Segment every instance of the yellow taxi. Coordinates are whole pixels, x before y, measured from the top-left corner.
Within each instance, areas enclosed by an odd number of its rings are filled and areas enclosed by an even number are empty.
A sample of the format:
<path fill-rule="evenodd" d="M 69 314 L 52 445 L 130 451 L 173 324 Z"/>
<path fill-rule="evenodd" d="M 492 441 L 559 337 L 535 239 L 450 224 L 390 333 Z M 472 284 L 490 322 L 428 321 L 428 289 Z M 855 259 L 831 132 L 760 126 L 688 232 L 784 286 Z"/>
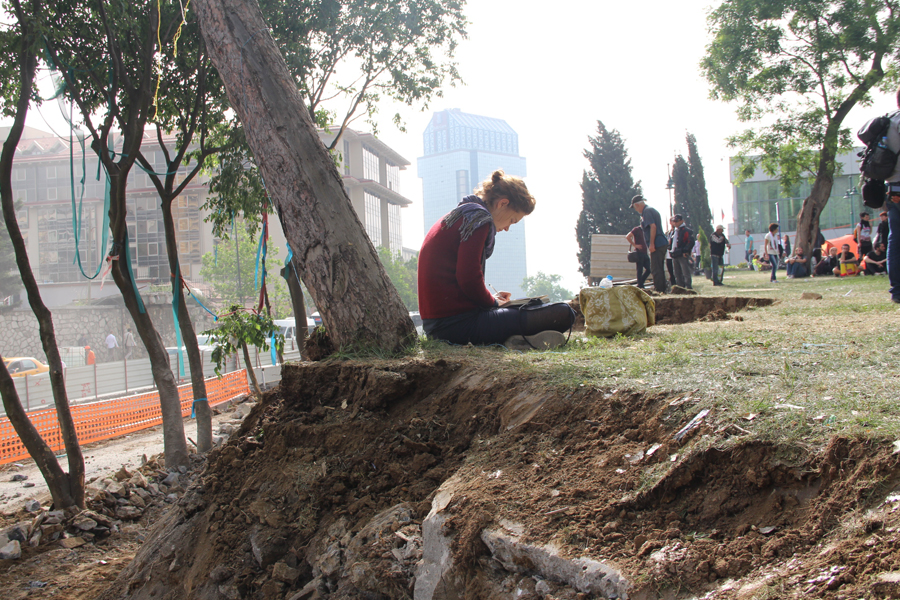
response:
<path fill-rule="evenodd" d="M 4 364 L 12 377 L 21 377 L 27 375 L 34 375 L 49 371 L 49 367 L 32 357 L 14 357 L 10 358 L 3 358 Z"/>

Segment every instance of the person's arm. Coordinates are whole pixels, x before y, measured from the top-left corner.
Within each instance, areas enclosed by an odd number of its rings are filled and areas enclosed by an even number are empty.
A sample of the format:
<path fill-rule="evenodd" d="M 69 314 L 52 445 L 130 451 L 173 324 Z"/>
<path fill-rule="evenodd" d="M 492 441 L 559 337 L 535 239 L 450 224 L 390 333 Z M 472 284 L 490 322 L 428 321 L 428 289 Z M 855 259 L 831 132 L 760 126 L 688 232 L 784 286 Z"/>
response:
<path fill-rule="evenodd" d="M 633 232 L 629 231 L 624 237 L 630 244 L 636 246 L 636 244 L 634 238 Z"/>
<path fill-rule="evenodd" d="M 489 225 L 483 225 L 474 231 L 467 241 L 461 242 L 457 256 L 456 275 L 457 283 L 464 294 L 477 305 L 485 307 L 497 306 L 496 298 L 488 291 L 485 285 L 484 276 L 481 265 L 481 260 L 489 230 Z"/>
<path fill-rule="evenodd" d="M 650 228 L 650 240 L 647 241 L 650 252 L 655 252 L 656 248 L 655 245 L 655 241 L 657 234 L 657 227 L 655 223 L 651 223 Z"/>

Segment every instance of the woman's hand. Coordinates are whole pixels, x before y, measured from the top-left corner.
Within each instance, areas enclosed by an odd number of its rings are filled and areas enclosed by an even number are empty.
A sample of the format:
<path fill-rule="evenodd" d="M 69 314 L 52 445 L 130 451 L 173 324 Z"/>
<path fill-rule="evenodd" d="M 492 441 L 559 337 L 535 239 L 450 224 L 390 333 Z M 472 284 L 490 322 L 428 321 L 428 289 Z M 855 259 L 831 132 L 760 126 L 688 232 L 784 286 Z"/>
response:
<path fill-rule="evenodd" d="M 499 291 L 495 296 L 499 304 L 503 304 L 511 300 L 511 293 L 504 291 Z"/>

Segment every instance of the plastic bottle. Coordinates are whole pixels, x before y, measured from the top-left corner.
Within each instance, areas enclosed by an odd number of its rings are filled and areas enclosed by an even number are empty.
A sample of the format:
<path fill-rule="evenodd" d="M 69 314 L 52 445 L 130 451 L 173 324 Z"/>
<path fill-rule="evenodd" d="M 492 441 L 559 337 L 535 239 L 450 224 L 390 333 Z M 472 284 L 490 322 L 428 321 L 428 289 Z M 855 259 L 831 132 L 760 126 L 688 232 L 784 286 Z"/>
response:
<path fill-rule="evenodd" d="M 887 148 L 887 138 L 886 136 L 881 138 L 881 139 L 877 144 L 879 148 Z"/>
<path fill-rule="evenodd" d="M 600 282 L 599 287 L 606 289 L 610 289 L 613 288 L 613 279 L 611 275 L 608 275 Z"/>

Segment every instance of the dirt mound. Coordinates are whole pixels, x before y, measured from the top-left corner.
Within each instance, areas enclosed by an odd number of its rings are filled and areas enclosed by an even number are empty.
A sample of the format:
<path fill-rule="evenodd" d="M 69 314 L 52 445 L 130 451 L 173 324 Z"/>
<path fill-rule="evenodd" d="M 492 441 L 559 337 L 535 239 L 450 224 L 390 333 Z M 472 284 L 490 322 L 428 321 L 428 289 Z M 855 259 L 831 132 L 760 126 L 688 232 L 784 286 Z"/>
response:
<path fill-rule="evenodd" d="M 821 454 L 740 439 L 740 429 L 715 422 L 715 412 L 701 415 L 691 398 L 583 388 L 552 388 L 499 367 L 440 361 L 365 363 L 335 361 L 285 368 L 281 387 L 267 394 L 224 448 L 213 451 L 201 482 L 191 488 L 163 520 L 104 598 L 154 599 L 411 598 L 422 563 L 435 560 L 423 546 L 423 518 L 439 508 L 438 487 L 452 479 L 456 491 L 440 508 L 447 519 L 438 532 L 451 538 L 454 568 L 468 598 L 601 598 L 529 561 L 510 566 L 485 546 L 485 530 L 496 525 L 515 530 L 520 544 L 552 548 L 556 555 L 614 567 L 633 599 L 693 595 L 730 598 L 740 578 L 747 585 L 778 586 L 769 597 L 858 597 L 875 588 L 879 574 L 900 570 L 900 499 L 883 501 L 898 479 L 898 458 L 889 446 L 837 439 Z M 842 543 L 822 548 L 833 537 Z M 845 514 L 857 515 L 850 528 Z"/>
<path fill-rule="evenodd" d="M 731 297 L 711 296 L 674 297 L 655 298 L 656 312 L 656 324 L 679 324 L 702 320 L 723 320 L 719 315 L 725 314 L 727 319 L 727 314 L 737 312 L 749 308 L 768 306 L 774 304 L 775 300 L 767 298 Z M 709 317 L 712 313 L 713 317 Z"/>

